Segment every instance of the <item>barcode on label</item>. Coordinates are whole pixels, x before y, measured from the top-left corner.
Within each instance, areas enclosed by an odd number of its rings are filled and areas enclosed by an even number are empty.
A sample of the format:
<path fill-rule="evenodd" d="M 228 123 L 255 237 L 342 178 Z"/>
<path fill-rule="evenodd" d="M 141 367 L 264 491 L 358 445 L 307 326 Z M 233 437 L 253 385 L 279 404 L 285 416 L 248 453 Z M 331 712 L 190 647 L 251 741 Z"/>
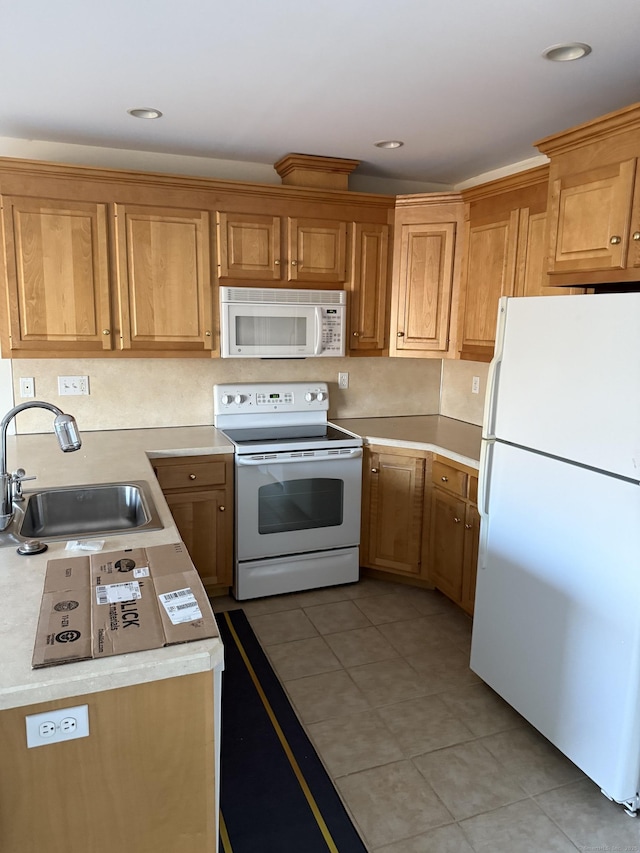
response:
<path fill-rule="evenodd" d="M 193 595 L 190 588 L 180 590 L 163 594 L 163 598 L 167 601 L 177 598 L 189 596 Z"/>
<path fill-rule="evenodd" d="M 172 606 L 172 610 L 183 610 L 188 608 L 192 608 L 194 607 L 194 603 L 190 600 L 189 602 Z"/>
<path fill-rule="evenodd" d="M 104 586 L 97 586 L 96 589 L 97 604 L 100 605 L 109 603 L 106 587 Z"/>

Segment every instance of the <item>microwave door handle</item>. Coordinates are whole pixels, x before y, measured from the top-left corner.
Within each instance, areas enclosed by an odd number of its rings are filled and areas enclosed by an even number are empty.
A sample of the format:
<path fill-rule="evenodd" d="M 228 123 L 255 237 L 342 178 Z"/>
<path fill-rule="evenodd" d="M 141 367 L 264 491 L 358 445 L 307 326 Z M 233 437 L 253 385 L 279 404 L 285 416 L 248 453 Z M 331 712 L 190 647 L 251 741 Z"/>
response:
<path fill-rule="evenodd" d="M 314 307 L 315 321 L 315 332 L 314 355 L 320 355 L 322 352 L 322 309 L 319 305 Z"/>

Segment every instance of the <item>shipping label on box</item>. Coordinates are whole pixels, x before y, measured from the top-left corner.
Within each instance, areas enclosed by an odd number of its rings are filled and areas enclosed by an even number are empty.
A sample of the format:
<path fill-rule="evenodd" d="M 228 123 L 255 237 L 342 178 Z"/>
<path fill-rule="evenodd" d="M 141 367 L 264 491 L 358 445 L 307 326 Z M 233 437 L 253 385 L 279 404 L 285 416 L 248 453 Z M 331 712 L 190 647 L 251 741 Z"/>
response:
<path fill-rule="evenodd" d="M 36 667 L 138 651 L 218 636 L 218 630 L 208 598 L 184 545 L 180 542 L 169 545 L 133 549 L 48 561 L 47 571 L 32 665 Z"/>

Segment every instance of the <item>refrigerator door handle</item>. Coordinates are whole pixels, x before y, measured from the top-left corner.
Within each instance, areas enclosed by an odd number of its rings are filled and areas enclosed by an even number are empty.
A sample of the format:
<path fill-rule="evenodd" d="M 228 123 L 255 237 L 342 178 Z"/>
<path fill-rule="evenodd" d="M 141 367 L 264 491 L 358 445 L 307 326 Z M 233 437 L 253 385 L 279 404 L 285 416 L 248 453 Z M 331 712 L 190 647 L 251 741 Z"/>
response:
<path fill-rule="evenodd" d="M 488 504 L 490 497 L 490 486 L 491 472 L 495 442 L 492 440 L 483 440 L 481 446 L 478 481 L 478 509 L 481 519 L 488 519 L 489 511 Z"/>
<path fill-rule="evenodd" d="M 498 306 L 497 326 L 494 356 L 490 364 L 488 375 L 482 431 L 483 438 L 495 439 L 495 429 L 496 411 L 500 374 L 500 369 L 503 357 L 505 329 L 508 297 L 501 297 Z"/>

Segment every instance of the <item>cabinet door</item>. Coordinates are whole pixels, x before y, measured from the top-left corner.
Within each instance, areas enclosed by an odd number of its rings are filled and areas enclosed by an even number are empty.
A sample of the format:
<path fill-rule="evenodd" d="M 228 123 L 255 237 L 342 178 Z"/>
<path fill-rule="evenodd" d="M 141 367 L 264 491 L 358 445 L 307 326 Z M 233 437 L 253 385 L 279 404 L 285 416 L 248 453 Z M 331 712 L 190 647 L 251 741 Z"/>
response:
<path fill-rule="evenodd" d="M 550 216 L 552 241 L 549 265 L 549 272 L 565 272 L 620 269 L 626 267 L 636 162 L 634 158 L 619 163 L 595 168 L 588 171 L 557 178 L 552 185 Z"/>
<path fill-rule="evenodd" d="M 465 502 L 454 495 L 439 488 L 433 488 L 431 496 L 430 543 L 430 577 L 436 587 L 455 602 L 460 603 L 463 595 L 463 563 L 465 539 Z"/>
<path fill-rule="evenodd" d="M 388 262 L 389 225 L 354 223 L 352 233 L 352 278 L 350 308 L 349 349 L 354 351 L 384 350 L 386 341 Z"/>
<path fill-rule="evenodd" d="M 116 205 L 118 269 L 122 348 L 129 349 L 210 351 L 213 347 L 208 215 L 205 211 L 182 210 Z"/>
<path fill-rule="evenodd" d="M 220 585 L 230 586 L 232 582 L 232 559 L 231 552 L 233 508 L 227 504 L 226 490 L 210 490 L 200 492 L 170 493 L 165 496 L 177 527 L 205 587 Z"/>
<path fill-rule="evenodd" d="M 396 351 L 446 351 L 448 346 L 456 223 L 434 223 L 430 224 L 407 224 L 401 226 L 399 278 L 397 285 L 397 317 L 393 346 Z"/>
<path fill-rule="evenodd" d="M 424 502 L 424 459 L 411 456 L 371 453 L 369 457 L 371 464 L 369 476 L 369 506 L 363 511 L 368 512 L 367 566 L 396 571 L 403 574 L 419 575 L 421 571 L 421 548 Z"/>
<path fill-rule="evenodd" d="M 327 220 L 288 218 L 288 280 L 299 282 L 318 282 L 330 283 L 346 281 L 346 258 L 347 226 L 345 222 L 336 222 Z"/>
<path fill-rule="evenodd" d="M 467 272 L 462 337 L 462 353 L 464 357 L 488 360 L 493 352 L 499 297 L 514 295 L 519 214 L 519 210 L 513 210 L 497 221 L 480 221 L 472 224 L 469 229 Z"/>
<path fill-rule="evenodd" d="M 253 214 L 233 214 L 218 212 L 216 216 L 217 240 L 218 274 L 220 278 L 278 281 L 282 277 L 281 256 L 281 240 L 280 217 L 276 216 Z"/>
<path fill-rule="evenodd" d="M 112 348 L 106 205 L 91 203 L 11 197 L 4 197 L 3 202 L 3 221 L 5 237 L 10 349 L 21 351 L 40 351 L 45 355 L 47 351 L 100 351 Z"/>
<path fill-rule="evenodd" d="M 462 595 L 460 605 L 467 613 L 473 614 L 474 609 L 479 543 L 480 525 L 480 516 L 476 506 L 469 503 L 466 508 L 465 517 L 463 572 Z"/>

